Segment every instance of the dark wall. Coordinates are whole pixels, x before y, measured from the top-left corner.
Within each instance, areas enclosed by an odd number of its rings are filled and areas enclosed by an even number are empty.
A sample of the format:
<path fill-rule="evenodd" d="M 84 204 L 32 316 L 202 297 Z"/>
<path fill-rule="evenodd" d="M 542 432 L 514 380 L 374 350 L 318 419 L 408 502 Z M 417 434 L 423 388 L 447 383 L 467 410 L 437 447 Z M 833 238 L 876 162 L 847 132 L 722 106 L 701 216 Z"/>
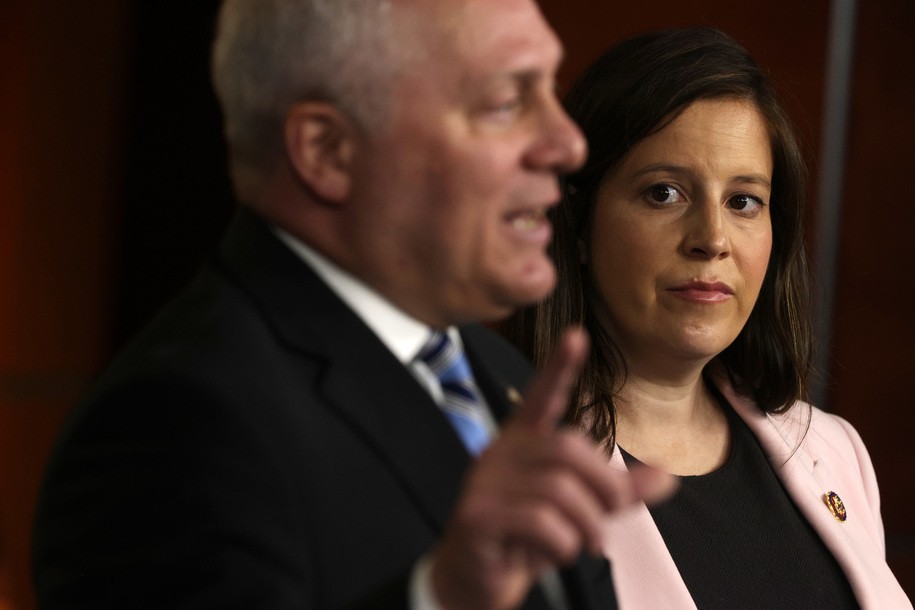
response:
<path fill-rule="evenodd" d="M 912 352 L 915 341 L 915 264 L 911 248 L 915 242 L 915 209 L 904 194 L 910 189 L 915 161 L 915 60 L 915 39 L 905 34 L 906 24 L 915 20 L 915 3 L 908 0 L 859 1 L 847 165 L 844 184 L 834 335 L 831 405 L 854 424 L 867 444 L 879 477 L 890 562 L 911 599 L 915 599 L 915 525 L 911 513 L 915 502 L 915 445 L 915 379 Z"/>
<path fill-rule="evenodd" d="M 136 2 L 132 27 L 134 39 L 129 90 L 125 174 L 120 225 L 114 339 L 115 346 L 129 339 L 170 296 L 183 286 L 197 270 L 223 230 L 233 209 L 229 183 L 226 174 L 226 153 L 221 131 L 221 115 L 209 81 L 209 52 L 219 0 L 196 0 L 192 2 L 167 2 L 148 0 Z"/>
<path fill-rule="evenodd" d="M 23 0 L 3 3 L 0 12 L 0 609 L 33 609 L 27 566 L 29 529 L 40 472 L 62 417 L 105 361 L 115 307 L 111 297 L 115 282 L 113 251 L 121 208 L 117 196 L 123 170 L 124 111 L 125 107 L 129 7 L 122 1 L 79 3 Z"/>

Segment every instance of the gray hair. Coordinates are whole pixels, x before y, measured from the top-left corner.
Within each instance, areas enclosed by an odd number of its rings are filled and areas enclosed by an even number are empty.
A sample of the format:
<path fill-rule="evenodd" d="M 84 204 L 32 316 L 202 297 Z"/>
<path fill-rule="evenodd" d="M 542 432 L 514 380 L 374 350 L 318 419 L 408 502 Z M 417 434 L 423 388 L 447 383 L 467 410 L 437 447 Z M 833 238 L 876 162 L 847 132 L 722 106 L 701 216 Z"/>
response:
<path fill-rule="evenodd" d="M 238 196 L 244 200 L 253 196 L 267 171 L 271 169 L 280 156 L 283 145 L 282 126 L 290 106 L 301 100 L 318 100 L 333 103 L 367 130 L 377 129 L 387 108 L 390 62 L 390 0 L 224 0 L 219 15 L 212 57 L 212 81 L 224 115 L 225 135 L 229 146 L 231 171 Z"/>

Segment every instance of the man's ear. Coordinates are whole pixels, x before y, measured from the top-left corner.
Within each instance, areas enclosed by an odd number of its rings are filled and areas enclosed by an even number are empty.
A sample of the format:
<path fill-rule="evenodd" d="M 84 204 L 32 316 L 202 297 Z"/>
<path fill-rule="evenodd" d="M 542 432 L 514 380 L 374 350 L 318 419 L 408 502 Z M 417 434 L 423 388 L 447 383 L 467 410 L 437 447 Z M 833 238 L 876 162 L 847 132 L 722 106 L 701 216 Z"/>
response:
<path fill-rule="evenodd" d="M 357 130 L 351 119 L 333 105 L 323 102 L 302 102 L 292 106 L 287 115 L 284 127 L 286 153 L 293 171 L 298 179 L 322 199 L 334 203 L 343 202 L 350 193 L 352 163 L 356 145 Z"/>

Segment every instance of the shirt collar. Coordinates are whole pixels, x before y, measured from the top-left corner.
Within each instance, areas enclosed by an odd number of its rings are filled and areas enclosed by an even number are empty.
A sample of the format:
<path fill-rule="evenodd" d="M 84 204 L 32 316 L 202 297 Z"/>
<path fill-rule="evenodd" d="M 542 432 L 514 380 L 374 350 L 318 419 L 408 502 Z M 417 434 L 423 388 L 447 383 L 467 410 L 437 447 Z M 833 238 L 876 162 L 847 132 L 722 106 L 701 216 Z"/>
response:
<path fill-rule="evenodd" d="M 343 270 L 312 248 L 275 225 L 273 229 L 278 238 L 284 243 L 316 273 L 340 299 L 350 307 L 353 311 L 378 337 L 402 363 L 407 364 L 413 360 L 427 339 L 431 330 L 429 326 L 408 315 L 359 279 Z M 452 339 L 460 341 L 457 331 L 452 326 L 448 331 Z"/>

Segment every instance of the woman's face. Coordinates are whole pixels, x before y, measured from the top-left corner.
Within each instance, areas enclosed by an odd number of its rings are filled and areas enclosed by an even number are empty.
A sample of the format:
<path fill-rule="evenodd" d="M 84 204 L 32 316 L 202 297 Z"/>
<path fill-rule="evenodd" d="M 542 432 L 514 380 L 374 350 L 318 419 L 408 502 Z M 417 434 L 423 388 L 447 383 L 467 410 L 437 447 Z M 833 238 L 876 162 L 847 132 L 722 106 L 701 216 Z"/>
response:
<path fill-rule="evenodd" d="M 622 352 L 630 371 L 642 374 L 674 370 L 681 365 L 704 364 L 731 344 L 744 326 L 757 299 L 766 271 L 773 241 L 769 207 L 773 167 L 771 145 L 763 117 L 752 103 L 731 98 L 696 101 L 662 130 L 640 141 L 601 185 L 595 204 L 590 251 L 585 253 L 602 305 L 598 312 L 602 323 Z"/>

